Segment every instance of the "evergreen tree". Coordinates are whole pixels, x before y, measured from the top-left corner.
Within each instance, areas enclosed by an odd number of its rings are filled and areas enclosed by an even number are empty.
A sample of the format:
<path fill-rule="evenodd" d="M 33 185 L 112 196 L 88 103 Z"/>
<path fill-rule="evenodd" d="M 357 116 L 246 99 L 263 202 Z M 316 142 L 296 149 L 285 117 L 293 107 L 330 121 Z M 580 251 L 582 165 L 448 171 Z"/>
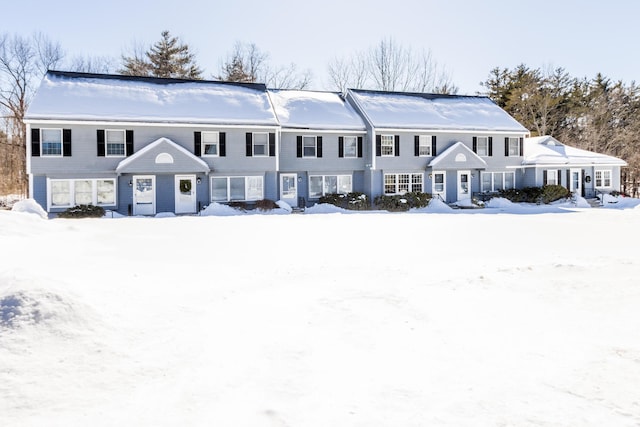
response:
<path fill-rule="evenodd" d="M 185 44 L 181 44 L 177 38 L 170 35 L 169 31 L 163 31 L 161 34 L 161 39 L 157 42 L 147 51 L 144 54 L 136 53 L 133 56 L 123 57 L 124 63 L 120 73 L 126 75 L 147 76 L 167 78 L 176 78 L 201 79 L 202 72 L 195 62 L 195 58 L 194 54 L 190 52 L 189 46 Z"/>

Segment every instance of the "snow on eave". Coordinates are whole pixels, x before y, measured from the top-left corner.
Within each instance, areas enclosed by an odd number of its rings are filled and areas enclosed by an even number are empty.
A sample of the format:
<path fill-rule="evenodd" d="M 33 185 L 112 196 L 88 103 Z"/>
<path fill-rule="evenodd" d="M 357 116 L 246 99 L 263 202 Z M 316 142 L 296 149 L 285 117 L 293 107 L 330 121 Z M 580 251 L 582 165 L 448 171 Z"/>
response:
<path fill-rule="evenodd" d="M 526 138 L 524 140 L 524 149 L 525 155 L 521 165 L 541 167 L 548 166 L 559 166 L 563 165 L 572 166 L 627 166 L 627 162 L 613 156 L 598 153 L 566 145 L 551 136 L 545 136 Z"/>

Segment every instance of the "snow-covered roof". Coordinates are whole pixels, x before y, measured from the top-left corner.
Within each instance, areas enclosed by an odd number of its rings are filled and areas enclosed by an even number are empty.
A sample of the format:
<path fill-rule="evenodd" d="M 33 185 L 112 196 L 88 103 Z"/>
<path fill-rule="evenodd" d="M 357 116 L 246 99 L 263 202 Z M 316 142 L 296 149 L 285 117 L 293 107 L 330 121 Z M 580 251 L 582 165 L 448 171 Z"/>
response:
<path fill-rule="evenodd" d="M 362 119 L 354 109 L 338 93 L 301 90 L 268 90 L 281 125 L 285 128 L 360 130 L 365 131 L 365 125 Z"/>
<path fill-rule="evenodd" d="M 45 76 L 26 114 L 25 120 L 51 119 L 56 120 L 86 120 L 173 123 L 274 125 L 278 123 L 264 84 L 242 84 L 225 82 L 170 79 L 49 71 Z"/>
<path fill-rule="evenodd" d="M 612 165 L 625 166 L 628 164 L 624 160 L 611 156 L 569 146 L 563 144 L 556 139 L 550 136 L 539 136 L 541 137 L 524 138 L 524 154 L 523 165 Z"/>
<path fill-rule="evenodd" d="M 486 97 L 393 92 L 385 92 L 349 89 L 350 93 L 374 127 L 382 128 L 452 130 L 507 131 L 528 133 L 528 130 L 495 103 Z"/>

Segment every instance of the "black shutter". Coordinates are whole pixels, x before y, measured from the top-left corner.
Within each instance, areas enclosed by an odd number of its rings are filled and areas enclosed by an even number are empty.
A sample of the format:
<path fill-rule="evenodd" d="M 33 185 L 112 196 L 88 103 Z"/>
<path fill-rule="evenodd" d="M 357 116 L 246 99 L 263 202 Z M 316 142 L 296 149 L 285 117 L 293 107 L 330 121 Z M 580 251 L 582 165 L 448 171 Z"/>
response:
<path fill-rule="evenodd" d="M 297 138 L 297 157 L 300 158 L 301 158 L 303 153 L 302 146 L 302 136 L 298 135 Z"/>
<path fill-rule="evenodd" d="M 72 149 L 71 144 L 72 134 L 71 129 L 63 129 L 63 155 L 64 157 L 68 157 L 72 156 Z"/>
<path fill-rule="evenodd" d="M 276 153 L 276 146 L 275 133 L 269 133 L 269 156 L 271 157 L 275 157 Z"/>
<path fill-rule="evenodd" d="M 134 150 L 134 131 L 132 130 L 127 130 L 125 131 L 126 135 L 126 141 L 125 152 L 126 156 L 130 156 L 133 154 Z"/>
<path fill-rule="evenodd" d="M 251 132 L 247 132 L 246 135 L 246 155 L 247 157 L 251 157 L 253 152 L 252 147 L 252 134 Z"/>
<path fill-rule="evenodd" d="M 561 182 L 562 181 L 561 178 L 561 171 L 560 168 L 557 172 L 558 180 L 558 185 L 562 185 Z"/>
<path fill-rule="evenodd" d="M 436 148 L 436 139 L 437 139 L 435 135 L 433 135 L 432 138 L 432 147 L 431 154 L 432 156 L 436 156 L 437 155 Z"/>
<path fill-rule="evenodd" d="M 343 158 L 344 156 L 344 137 L 340 136 L 338 139 L 339 145 L 338 150 L 338 154 L 339 158 Z"/>
<path fill-rule="evenodd" d="M 543 186 L 547 185 L 548 178 L 547 174 L 547 170 L 543 170 Z"/>
<path fill-rule="evenodd" d="M 226 155 L 226 133 L 224 132 L 220 132 L 219 135 L 219 156 L 221 157 L 225 157 Z"/>
<path fill-rule="evenodd" d="M 507 137 L 505 137 L 505 157 L 508 157 L 509 155 L 509 138 Z"/>
<path fill-rule="evenodd" d="M 105 155 L 105 130 L 101 129 L 97 129 L 97 156 L 100 157 L 104 157 Z"/>
<path fill-rule="evenodd" d="M 322 158 L 323 154 L 322 145 L 322 136 L 318 136 L 317 139 L 317 156 L 318 158 Z"/>
<path fill-rule="evenodd" d="M 357 156 L 360 158 L 364 157 L 363 156 L 363 139 L 362 137 L 358 137 L 357 140 Z"/>
<path fill-rule="evenodd" d="M 492 156 L 493 154 L 493 139 L 492 137 L 488 137 L 488 156 Z"/>
<path fill-rule="evenodd" d="M 519 146 L 520 154 L 518 155 L 523 156 L 524 156 L 523 147 L 523 138 L 519 138 Z"/>
<path fill-rule="evenodd" d="M 32 128 L 31 131 L 31 153 L 32 157 L 39 157 L 40 155 L 40 129 L 38 128 Z"/>
<path fill-rule="evenodd" d="M 200 131 L 195 131 L 194 134 L 194 155 L 200 157 L 202 153 L 201 144 L 201 140 L 202 140 Z"/>
<path fill-rule="evenodd" d="M 399 135 L 395 135 L 395 151 L 394 149 L 395 154 L 394 155 L 396 156 L 400 156 L 400 137 Z"/>
<path fill-rule="evenodd" d="M 472 137 L 472 148 L 473 152 L 477 154 L 477 137 L 473 136 L 475 137 Z"/>
<path fill-rule="evenodd" d="M 376 135 L 376 156 L 380 157 L 381 155 L 381 135 Z"/>
<path fill-rule="evenodd" d="M 419 137 L 420 136 L 416 135 L 414 137 L 414 156 L 419 156 Z"/>

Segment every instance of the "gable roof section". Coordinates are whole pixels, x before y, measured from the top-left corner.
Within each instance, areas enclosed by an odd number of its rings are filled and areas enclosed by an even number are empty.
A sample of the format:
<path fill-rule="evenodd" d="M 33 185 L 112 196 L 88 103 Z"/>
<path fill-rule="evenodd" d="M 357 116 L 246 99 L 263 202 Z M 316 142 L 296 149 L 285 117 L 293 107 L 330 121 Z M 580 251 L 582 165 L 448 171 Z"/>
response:
<path fill-rule="evenodd" d="M 162 137 L 148 145 L 129 157 L 121 161 L 116 168 L 116 173 L 208 173 L 210 169 L 206 162 L 199 158 L 168 138 Z"/>
<path fill-rule="evenodd" d="M 26 121 L 40 119 L 88 121 L 92 120 L 132 122 L 212 124 L 227 125 L 279 125 L 264 85 L 198 80 L 169 79 L 52 71 L 48 70 L 26 114 Z"/>
<path fill-rule="evenodd" d="M 487 163 L 462 142 L 457 142 L 449 147 L 429 162 L 427 166 L 434 169 L 484 169 L 487 167 Z"/>
<path fill-rule="evenodd" d="M 300 90 L 270 90 L 269 94 L 273 103 L 278 119 L 283 128 L 306 129 L 344 130 L 365 131 L 365 125 L 358 113 L 338 93 Z"/>
<path fill-rule="evenodd" d="M 625 166 L 628 164 L 624 160 L 611 156 L 597 153 L 565 145 L 560 142 L 556 139 L 550 136 L 540 136 L 542 137 L 524 138 L 524 156 L 522 164 L 534 166 L 555 165 L 602 165 Z"/>
<path fill-rule="evenodd" d="M 406 129 L 501 131 L 528 133 L 528 130 L 501 108 L 487 97 L 395 92 L 389 92 L 349 89 L 349 93 L 356 104 L 361 110 L 372 126 L 379 128 Z"/>

